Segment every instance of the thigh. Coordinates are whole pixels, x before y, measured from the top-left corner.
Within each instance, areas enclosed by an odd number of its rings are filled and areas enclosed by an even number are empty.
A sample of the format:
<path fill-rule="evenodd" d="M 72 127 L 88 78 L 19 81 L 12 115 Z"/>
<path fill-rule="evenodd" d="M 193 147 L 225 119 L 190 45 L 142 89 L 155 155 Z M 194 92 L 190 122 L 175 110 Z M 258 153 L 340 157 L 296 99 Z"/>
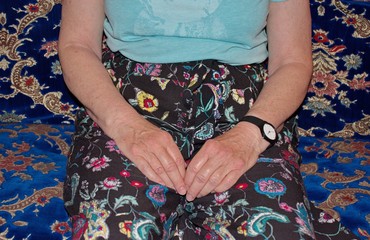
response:
<path fill-rule="evenodd" d="M 189 216 L 193 216 L 191 222 L 193 226 L 202 226 L 198 231 L 202 233 L 196 238 L 202 239 L 208 237 L 221 237 L 221 239 L 243 239 L 247 238 L 260 239 L 314 239 L 314 231 L 308 202 L 306 197 L 302 179 L 299 170 L 299 155 L 295 152 L 291 142 L 292 137 L 290 128 L 286 127 L 280 134 L 281 143 L 268 150 L 259 159 L 256 165 L 242 176 L 235 185 L 226 192 L 210 194 L 204 197 L 199 198 L 192 202 L 186 203 Z M 183 233 L 195 236 L 195 232 L 185 227 Z"/>
<path fill-rule="evenodd" d="M 67 166 L 67 179 L 65 183 L 64 194 L 65 206 L 71 216 L 73 227 L 73 233 L 75 237 L 85 239 L 152 239 L 165 238 L 173 235 L 173 227 L 176 222 L 178 213 L 176 210 L 179 203 L 179 196 L 172 190 L 150 181 L 136 168 L 134 164 L 119 151 L 113 140 L 106 136 L 98 126 L 82 111 L 78 112 L 77 127 Z"/>

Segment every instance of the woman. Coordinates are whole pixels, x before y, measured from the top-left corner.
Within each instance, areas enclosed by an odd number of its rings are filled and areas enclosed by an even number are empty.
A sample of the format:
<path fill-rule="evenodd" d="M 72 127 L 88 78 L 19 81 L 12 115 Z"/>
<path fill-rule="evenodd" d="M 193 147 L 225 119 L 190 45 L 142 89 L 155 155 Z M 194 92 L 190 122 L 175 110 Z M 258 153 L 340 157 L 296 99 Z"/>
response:
<path fill-rule="evenodd" d="M 66 83 L 72 92 L 85 107 L 77 113 L 77 127 L 67 169 L 68 175 L 65 185 L 65 201 L 73 223 L 73 234 L 76 239 L 119 239 L 123 238 L 144 239 L 243 239 L 247 237 L 258 239 L 316 239 L 330 239 L 347 237 L 338 224 L 328 224 L 333 228 L 325 232 L 315 228 L 299 171 L 300 157 L 296 150 L 295 124 L 292 115 L 304 98 L 311 75 L 311 48 L 309 2 L 294 0 L 250 0 L 242 1 L 220 0 L 194 0 L 190 1 L 148 0 L 135 1 L 125 0 L 64 0 L 59 50 Z M 101 47 L 103 31 L 106 36 L 106 46 Z M 268 75 L 265 65 L 268 56 Z"/>

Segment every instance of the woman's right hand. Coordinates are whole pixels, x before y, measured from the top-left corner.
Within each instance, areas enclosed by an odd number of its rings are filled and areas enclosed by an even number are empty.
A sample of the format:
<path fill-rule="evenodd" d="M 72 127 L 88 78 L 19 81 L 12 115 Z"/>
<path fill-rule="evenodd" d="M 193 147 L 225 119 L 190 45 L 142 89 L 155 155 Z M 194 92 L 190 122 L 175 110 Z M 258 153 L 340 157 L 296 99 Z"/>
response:
<path fill-rule="evenodd" d="M 184 195 L 186 194 L 186 188 L 184 180 L 185 176 L 185 162 L 177 146 L 169 133 L 152 124 L 141 116 L 135 116 L 128 122 L 117 119 L 112 126 L 105 130 L 108 135 L 114 140 L 119 148 L 126 157 L 131 160 L 142 173 L 152 181 L 165 185 L 176 190 L 179 194 Z"/>

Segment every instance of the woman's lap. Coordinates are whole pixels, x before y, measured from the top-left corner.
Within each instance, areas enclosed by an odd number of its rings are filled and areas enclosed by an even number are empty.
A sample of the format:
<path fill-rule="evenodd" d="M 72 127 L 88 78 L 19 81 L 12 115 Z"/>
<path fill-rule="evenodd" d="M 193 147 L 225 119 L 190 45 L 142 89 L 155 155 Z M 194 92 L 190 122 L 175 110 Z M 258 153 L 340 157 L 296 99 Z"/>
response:
<path fill-rule="evenodd" d="M 300 157 L 295 148 L 296 143 L 294 119 L 288 122 L 280 133 L 277 144 L 263 153 L 255 166 L 242 176 L 232 188 L 222 193 L 213 193 L 190 202 L 172 190 L 148 180 L 118 149 L 114 142 L 91 120 L 84 110 L 78 111 L 76 130 L 67 168 L 67 177 L 64 196 L 67 209 L 72 217 L 74 236 L 89 239 L 120 239 L 124 238 L 143 239 L 242 239 L 249 237 L 256 239 L 313 239 L 312 218 L 299 170 Z M 104 56 L 104 62 L 108 70 L 112 75 L 112 81 L 128 102 L 149 121 L 170 133 L 177 144 L 185 160 L 190 161 L 207 139 L 216 137 L 234 126 L 240 117 L 244 116 L 262 88 L 266 74 L 261 64 L 235 67 L 223 65 L 215 61 L 208 61 L 177 64 L 147 64 L 134 62 L 118 54 L 106 52 Z"/>
<path fill-rule="evenodd" d="M 84 233 L 108 239 L 124 238 L 143 239 L 157 239 L 159 235 L 166 235 L 172 238 L 178 235 L 186 239 L 206 239 L 218 236 L 222 239 L 243 238 L 248 236 L 263 240 L 267 236 L 274 235 L 276 239 L 297 239 L 301 235 L 302 239 L 311 239 L 305 232 L 309 233 L 312 229 L 305 205 L 304 192 L 302 188 L 299 172 L 284 159 L 261 158 L 253 168 L 240 178 L 238 182 L 227 192 L 210 194 L 204 197 L 188 202 L 173 190 L 150 181 L 123 155 L 116 148 L 113 142 L 97 127 L 88 122 L 92 120 L 85 114 L 84 124 L 80 124 L 81 135 L 75 137 L 68 167 L 68 174 L 69 178 L 66 182 L 65 199 L 67 208 L 72 216 L 75 224 L 80 223 L 81 228 L 90 228 Z M 80 229 L 74 227 L 75 231 Z"/>

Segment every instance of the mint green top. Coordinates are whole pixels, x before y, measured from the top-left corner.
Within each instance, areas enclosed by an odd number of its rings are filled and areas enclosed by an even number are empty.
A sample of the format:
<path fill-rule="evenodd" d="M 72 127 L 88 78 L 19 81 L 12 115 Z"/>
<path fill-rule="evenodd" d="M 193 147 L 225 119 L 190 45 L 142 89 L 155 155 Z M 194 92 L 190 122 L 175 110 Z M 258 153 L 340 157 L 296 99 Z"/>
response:
<path fill-rule="evenodd" d="M 113 51 L 120 51 L 123 55 L 136 61 L 158 63 L 173 63 L 209 59 L 213 59 L 233 65 L 239 65 L 262 62 L 267 58 L 267 38 L 265 30 L 268 8 L 270 1 L 279 2 L 285 0 L 105 0 L 106 20 L 104 24 L 104 30 L 107 37 L 107 45 Z"/>

